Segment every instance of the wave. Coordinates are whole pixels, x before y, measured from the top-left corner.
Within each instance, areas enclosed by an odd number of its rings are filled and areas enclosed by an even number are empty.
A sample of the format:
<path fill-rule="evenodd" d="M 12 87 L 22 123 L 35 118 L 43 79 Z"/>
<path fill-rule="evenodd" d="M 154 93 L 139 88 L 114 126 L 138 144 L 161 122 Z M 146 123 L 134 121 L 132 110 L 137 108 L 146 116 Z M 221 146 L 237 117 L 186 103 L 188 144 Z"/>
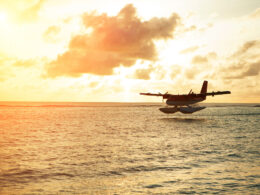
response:
<path fill-rule="evenodd" d="M 63 172 L 45 173 L 37 170 L 33 170 L 29 169 L 23 170 L 14 169 L 6 173 L 4 173 L 0 174 L 0 186 L 5 184 L 6 183 L 28 183 L 33 182 L 37 180 L 44 180 L 52 178 L 62 178 L 67 177 L 71 178 L 76 176 L 75 175 L 68 173 Z"/>
<path fill-rule="evenodd" d="M 103 172 L 99 175 L 105 176 L 122 175 L 129 173 L 136 173 L 145 172 L 162 171 L 171 171 L 184 170 L 188 170 L 193 168 L 189 166 L 135 166 L 131 167 L 121 168 L 115 171 L 116 170 L 111 171 Z"/>
<path fill-rule="evenodd" d="M 252 103 L 201 103 L 201 105 L 208 107 L 260 107 L 260 104 Z"/>
<path fill-rule="evenodd" d="M 230 114 L 227 116 L 256 116 L 260 115 L 260 113 L 239 113 L 235 114 Z"/>

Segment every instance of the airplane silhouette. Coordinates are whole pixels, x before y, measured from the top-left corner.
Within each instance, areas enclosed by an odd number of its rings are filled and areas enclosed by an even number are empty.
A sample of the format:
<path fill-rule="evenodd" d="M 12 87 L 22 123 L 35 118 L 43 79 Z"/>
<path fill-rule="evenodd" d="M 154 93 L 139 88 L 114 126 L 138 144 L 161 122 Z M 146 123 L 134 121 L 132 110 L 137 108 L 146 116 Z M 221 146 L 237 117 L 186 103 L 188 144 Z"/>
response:
<path fill-rule="evenodd" d="M 193 104 L 206 100 L 206 96 L 211 96 L 227 94 L 231 94 L 231 92 L 229 91 L 221 91 L 213 92 L 215 91 L 208 93 L 207 91 L 208 81 L 204 81 L 201 89 L 200 93 L 196 94 L 197 93 L 192 92 L 192 90 L 187 94 L 178 95 L 170 94 L 167 91 L 165 94 L 157 93 L 159 94 L 151 93 L 140 93 L 140 95 L 155 96 L 160 96 L 164 99 L 166 99 L 166 104 L 170 106 L 175 106 L 173 107 L 168 107 L 160 108 L 159 110 L 163 112 L 168 114 L 177 112 L 179 111 L 185 114 L 189 114 L 203 109 L 207 107 L 192 107 L 189 105 Z"/>

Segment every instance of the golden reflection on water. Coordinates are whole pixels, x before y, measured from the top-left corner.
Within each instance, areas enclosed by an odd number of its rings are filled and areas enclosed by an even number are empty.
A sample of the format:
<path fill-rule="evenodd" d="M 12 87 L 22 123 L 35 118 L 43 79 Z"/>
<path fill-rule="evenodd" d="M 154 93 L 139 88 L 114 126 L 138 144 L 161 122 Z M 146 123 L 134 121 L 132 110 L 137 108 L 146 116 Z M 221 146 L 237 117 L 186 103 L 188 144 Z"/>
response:
<path fill-rule="evenodd" d="M 240 116 L 228 114 L 234 112 L 249 112 L 245 110 L 221 108 L 225 116 L 221 115 L 219 109 L 209 108 L 197 115 L 188 116 L 180 115 L 165 117 L 153 107 L 139 107 L 13 107 L 1 108 L 0 123 L 0 194 L 113 194 L 162 193 L 236 193 L 249 192 L 256 193 L 259 189 L 260 176 L 259 163 L 259 143 L 260 135 L 256 128 L 258 123 L 258 115 L 250 115 Z M 259 113 L 256 109 L 255 113 Z"/>

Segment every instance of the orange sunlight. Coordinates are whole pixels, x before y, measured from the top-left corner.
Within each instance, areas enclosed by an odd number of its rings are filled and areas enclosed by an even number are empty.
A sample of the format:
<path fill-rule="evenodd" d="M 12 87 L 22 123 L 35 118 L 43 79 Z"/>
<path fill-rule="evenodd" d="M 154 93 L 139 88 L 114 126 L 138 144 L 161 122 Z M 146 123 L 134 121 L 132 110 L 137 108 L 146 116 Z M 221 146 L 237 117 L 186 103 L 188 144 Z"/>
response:
<path fill-rule="evenodd" d="M 157 99 L 140 97 L 138 93 L 149 91 L 180 93 L 186 93 L 190 88 L 201 85 L 204 80 L 209 80 L 209 90 L 230 90 L 233 94 L 223 97 L 216 97 L 206 101 L 215 102 L 260 102 L 259 82 L 260 78 L 259 57 L 260 46 L 259 33 L 260 29 L 259 10 L 256 5 L 247 5 L 240 0 L 238 4 L 244 9 L 236 7 L 230 12 L 224 11 L 227 4 L 221 1 L 215 2 L 216 6 L 212 7 L 212 5 L 200 0 L 196 3 L 187 5 L 188 1 L 164 0 L 160 3 L 156 1 L 139 1 L 135 0 L 130 3 L 126 0 L 116 1 L 112 4 L 100 0 L 87 3 L 82 0 L 75 2 L 71 0 L 61 1 L 35 0 L 7 1 L 0 1 L 0 63 L 0 101 L 16 100 L 37 101 L 97 101 L 115 100 L 120 101 L 157 101 Z M 36 94 L 37 90 L 41 91 L 40 95 Z"/>

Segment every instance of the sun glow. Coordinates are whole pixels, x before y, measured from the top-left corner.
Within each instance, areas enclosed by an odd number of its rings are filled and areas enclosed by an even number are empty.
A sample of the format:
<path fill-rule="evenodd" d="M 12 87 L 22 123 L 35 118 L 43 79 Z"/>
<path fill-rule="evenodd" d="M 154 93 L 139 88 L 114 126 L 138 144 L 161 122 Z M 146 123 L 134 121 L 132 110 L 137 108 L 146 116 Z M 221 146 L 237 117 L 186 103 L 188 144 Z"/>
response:
<path fill-rule="evenodd" d="M 2 24 L 7 23 L 7 18 L 8 20 L 7 15 L 7 14 L 3 12 L 0 12 L 0 23 Z"/>
<path fill-rule="evenodd" d="M 237 0 L 239 6 L 231 10 L 233 4 L 215 0 L 209 4 L 202 0 L 198 0 L 194 3 L 190 4 L 189 0 L 138 1 L 116 0 L 112 4 L 103 0 L 90 1 L 80 0 L 76 1 L 70 0 L 61 1 L 33 0 L 8 1 L 0 0 L 0 100 L 35 101 L 159 101 L 155 98 L 146 98 L 138 94 L 142 92 L 156 92 L 186 93 L 190 86 L 200 86 L 203 80 L 209 80 L 209 90 L 230 90 L 233 94 L 224 97 L 223 101 L 230 102 L 239 102 L 235 97 L 241 98 L 245 102 L 259 102 L 259 88 L 260 75 L 258 63 L 260 59 L 258 54 L 260 46 L 259 33 L 260 3 L 248 3 L 246 8 L 244 1 Z M 222 101 L 221 97 L 209 99 L 209 101 Z"/>

